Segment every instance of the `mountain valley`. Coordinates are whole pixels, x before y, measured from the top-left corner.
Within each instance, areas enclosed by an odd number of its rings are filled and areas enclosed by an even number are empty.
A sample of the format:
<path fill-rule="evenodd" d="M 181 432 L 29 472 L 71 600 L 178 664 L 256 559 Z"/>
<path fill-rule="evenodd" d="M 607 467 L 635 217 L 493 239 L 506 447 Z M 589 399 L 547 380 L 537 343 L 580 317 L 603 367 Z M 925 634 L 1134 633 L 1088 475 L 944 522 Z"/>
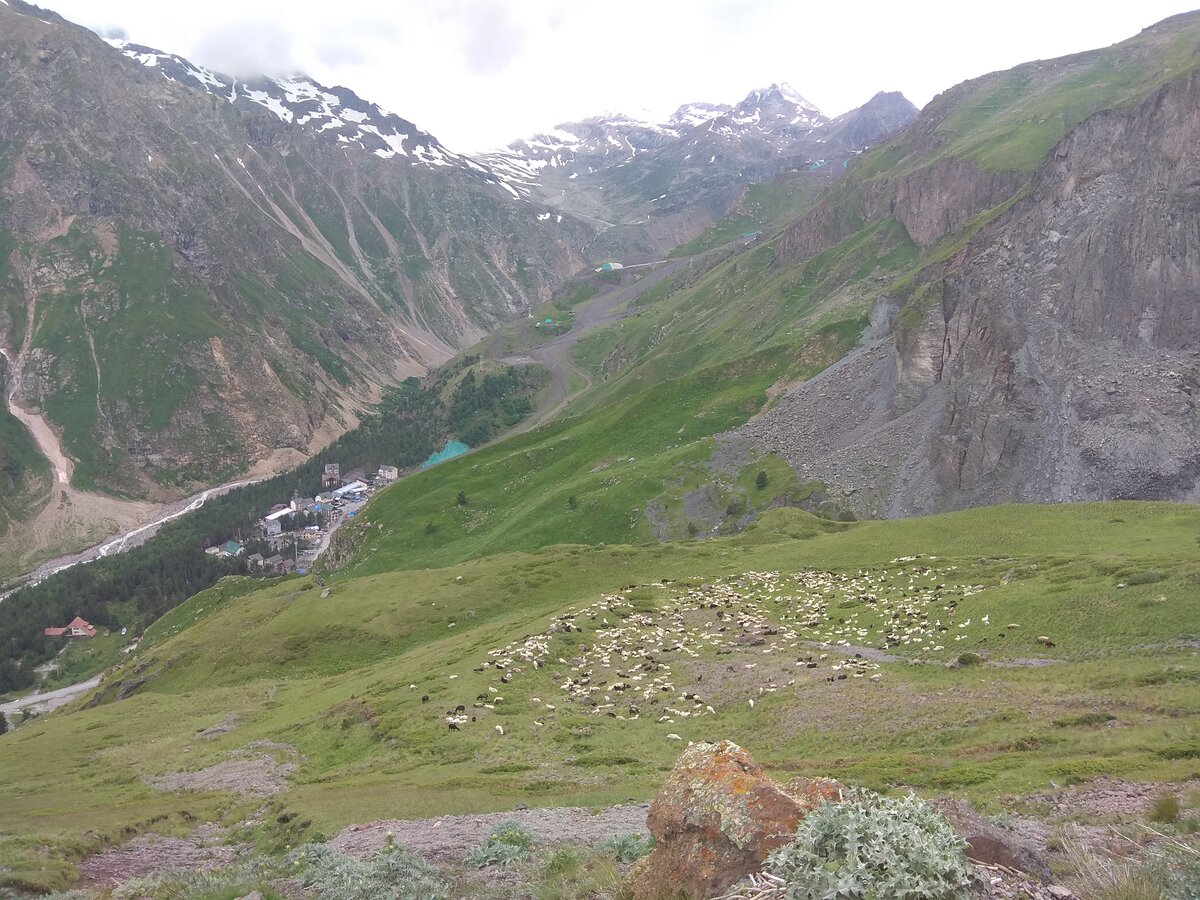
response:
<path fill-rule="evenodd" d="M 0 3 L 0 326 L 11 411 L 0 422 L 4 571 L 28 571 L 37 557 L 22 529 L 59 498 L 98 498 L 136 518 L 211 484 L 264 476 L 173 521 L 132 551 L 63 570 L 0 598 L 0 689 L 100 680 L 62 708 L 0 730 L 0 894 L 86 897 L 633 897 L 689 874 L 661 867 L 680 836 L 662 818 L 689 760 L 737 742 L 780 785 L 807 778 L 978 813 L 994 839 L 1030 855 L 974 860 L 973 881 L 933 896 L 1097 900 L 1185 896 L 1196 884 L 1200 707 L 1200 225 L 1200 12 L 1171 17 L 1113 46 L 987 74 L 946 89 L 921 109 L 887 91 L 847 114 L 828 118 L 787 83 L 752 91 L 738 103 L 689 102 L 660 124 L 615 113 L 568 123 L 488 153 L 465 154 L 351 91 L 302 76 L 233 78 L 141 44 L 104 39 L 18 0 Z M 379 466 L 369 495 L 324 532 L 328 549 L 309 565 L 269 571 L 240 556 L 289 502 L 303 517 Z M 757 864 L 702 896 L 782 900 L 773 859 L 756 844 Z M 39 417 L 70 463 L 65 483 L 15 415 Z M 100 627 L 88 640 L 45 635 L 75 615 Z M 43 555 L 98 538 L 94 530 L 42 544 Z M 1149 888 L 1104 894 L 1103 873 Z M 712 828 L 737 843 L 741 819 Z"/>

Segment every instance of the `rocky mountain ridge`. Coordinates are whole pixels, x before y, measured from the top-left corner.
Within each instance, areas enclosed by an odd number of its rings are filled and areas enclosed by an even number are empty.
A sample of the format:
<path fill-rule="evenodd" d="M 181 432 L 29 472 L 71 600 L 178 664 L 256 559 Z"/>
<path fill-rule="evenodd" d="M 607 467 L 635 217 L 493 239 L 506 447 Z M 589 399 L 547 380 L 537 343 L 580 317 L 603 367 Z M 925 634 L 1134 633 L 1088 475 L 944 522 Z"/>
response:
<path fill-rule="evenodd" d="M 1200 280 L 1195 181 L 1200 168 L 1200 84 L 1194 51 L 1200 43 L 1200 16 L 1191 14 L 1168 20 L 1117 46 L 996 74 L 951 90 L 930 104 L 911 128 L 864 163 L 780 239 L 775 255 L 782 266 L 832 248 L 859 224 L 895 217 L 926 253 L 926 263 L 880 298 L 872 317 L 874 333 L 888 338 L 797 389 L 768 414 L 739 433 L 782 453 L 802 472 L 845 489 L 861 514 L 899 516 L 998 502 L 1115 499 L 1200 500 Z M 1124 71 L 1116 91 L 1095 97 L 1093 110 L 1073 108 L 1061 139 L 1032 135 L 1015 113 L 983 149 L 990 157 L 946 152 L 949 146 L 972 146 L 949 126 L 970 97 L 995 92 L 1007 82 L 1040 78 L 1040 104 L 1060 86 L 1107 85 L 1115 65 Z M 1010 145 L 1006 169 L 994 166 L 997 145 Z"/>
<path fill-rule="evenodd" d="M 405 119 L 362 98 L 345 86 L 327 87 L 302 73 L 280 78 L 264 76 L 245 81 L 213 71 L 176 55 L 121 39 L 109 39 L 109 43 L 127 57 L 162 74 L 167 79 L 234 103 L 254 103 L 270 111 L 283 122 L 303 127 L 312 134 L 334 139 L 340 144 L 359 148 L 386 160 L 402 156 L 428 167 L 456 167 L 479 176 L 484 183 L 503 184 L 495 174 L 468 156 L 448 150 L 437 138 Z M 516 197 L 517 191 L 506 187 Z"/>

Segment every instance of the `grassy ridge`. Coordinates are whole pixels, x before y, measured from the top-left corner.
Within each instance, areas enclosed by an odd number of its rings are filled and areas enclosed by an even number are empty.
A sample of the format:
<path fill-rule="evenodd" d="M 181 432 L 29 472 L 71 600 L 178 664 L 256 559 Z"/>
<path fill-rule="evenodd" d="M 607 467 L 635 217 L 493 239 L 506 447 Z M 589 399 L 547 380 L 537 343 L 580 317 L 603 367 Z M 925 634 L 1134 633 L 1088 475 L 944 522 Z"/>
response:
<path fill-rule="evenodd" d="M 1199 668 L 1188 645 L 1200 620 L 1200 566 L 1195 562 L 1200 512 L 1169 504 L 1113 503 L 1066 507 L 1002 507 L 899 522 L 830 523 L 794 510 L 774 510 L 740 536 L 688 544 L 606 547 L 560 546 L 475 560 L 449 568 L 385 573 L 338 582 L 328 598 L 303 579 L 248 592 L 244 583 L 228 581 L 190 600 L 153 628 L 131 665 L 148 681 L 128 700 L 35 721 L 0 739 L 0 806 L 5 812 L 0 857 L 11 883 L 62 884 L 78 852 L 132 830 L 182 828 L 184 813 L 240 821 L 250 804 L 228 793 L 169 794 L 146 784 L 158 775 L 214 766 L 259 739 L 294 747 L 299 766 L 277 802 L 328 835 L 350 821 L 508 808 L 515 804 L 602 804 L 652 795 L 679 750 L 668 730 L 687 740 L 726 736 L 745 744 L 772 770 L 828 774 L 877 787 L 963 793 L 981 799 L 1114 773 L 1130 778 L 1177 779 L 1192 771 L 1200 733 Z M 501 670 L 472 671 L 494 650 L 544 631 L 553 618 L 631 584 L 650 585 L 621 595 L 650 616 L 694 585 L 727 584 L 747 599 L 763 595 L 742 572 L 867 571 L 883 576 L 879 592 L 907 591 L 926 565 L 956 593 L 962 640 L 937 653 L 895 646 L 903 662 L 882 664 L 879 684 L 865 678 L 829 683 L 827 665 L 775 692 L 757 694 L 772 665 L 795 672 L 790 662 L 744 647 L 731 656 L 667 654 L 674 691 L 699 690 L 716 711 L 695 720 L 614 719 L 569 702 L 559 685 L 570 659 L 605 637 L 601 621 L 582 619 L 583 634 L 550 634 L 548 663 L 500 685 Z M 818 639 L 848 615 L 871 631 L 887 619 L 868 603 L 846 596 L 806 633 Z M 987 654 L 995 665 L 944 668 L 964 647 Z M 481 720 L 448 732 L 443 715 L 460 702 Z M 240 718 L 232 731 L 207 740 L 196 733 L 234 714 Z M 504 696 L 492 709 L 475 709 L 472 700 L 491 687 Z M 786 604 L 766 604 L 768 621 L 793 622 Z M 629 610 L 602 613 L 628 625 Z M 1042 633 L 1054 637 L 1052 649 L 1035 641 Z M 1052 665 L 1011 665 L 1034 657 Z"/>

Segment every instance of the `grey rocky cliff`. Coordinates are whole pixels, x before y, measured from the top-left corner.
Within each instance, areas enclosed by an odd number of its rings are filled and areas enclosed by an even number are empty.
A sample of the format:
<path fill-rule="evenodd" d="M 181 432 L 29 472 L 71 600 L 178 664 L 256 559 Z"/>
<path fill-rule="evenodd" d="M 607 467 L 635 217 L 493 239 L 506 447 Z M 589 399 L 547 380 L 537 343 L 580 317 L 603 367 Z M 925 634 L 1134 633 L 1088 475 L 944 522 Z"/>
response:
<path fill-rule="evenodd" d="M 790 393 L 772 410 L 733 437 L 783 453 L 800 472 L 840 487 L 862 514 L 896 516 L 998 502 L 1091 500 L 1126 498 L 1200 501 L 1200 189 L 1200 77 L 1196 72 L 1166 85 L 1136 105 L 1098 112 L 1079 124 L 1053 149 L 1019 197 L 946 261 L 925 271 L 908 296 L 881 301 L 875 318 L 892 322 L 892 335 Z M 941 187 L 934 167 L 918 191 L 897 191 L 893 215 L 907 223 L 930 223 L 928 233 L 916 226 L 918 240 L 955 225 L 939 211 L 938 192 L 964 203 L 955 174 Z M 789 252 L 802 252 L 805 236 L 818 234 L 811 221 L 794 231 Z M 994 192 L 967 191 L 967 206 L 993 202 Z"/>

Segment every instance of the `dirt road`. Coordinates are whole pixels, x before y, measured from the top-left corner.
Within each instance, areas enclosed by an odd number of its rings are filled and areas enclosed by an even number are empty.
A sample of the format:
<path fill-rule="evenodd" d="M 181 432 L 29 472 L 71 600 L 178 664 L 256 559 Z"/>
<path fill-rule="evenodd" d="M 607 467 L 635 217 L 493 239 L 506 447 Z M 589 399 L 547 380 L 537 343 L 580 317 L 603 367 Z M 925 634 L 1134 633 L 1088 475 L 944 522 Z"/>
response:
<path fill-rule="evenodd" d="M 10 723 L 14 722 L 18 714 L 23 708 L 33 712 L 44 713 L 64 705 L 76 697 L 97 687 L 102 677 L 98 675 L 83 682 L 46 692 L 29 695 L 0 705 L 0 714 L 8 717 Z"/>
<path fill-rule="evenodd" d="M 505 435 L 521 434 L 538 426 L 554 417 L 574 399 L 594 384 L 591 375 L 573 363 L 571 353 L 573 346 L 588 333 L 625 315 L 629 304 L 647 291 L 707 254 L 700 254 L 665 261 L 638 281 L 602 292 L 581 306 L 571 330 L 523 354 L 504 357 L 498 361 L 511 365 L 541 364 L 551 372 L 551 382 L 541 409 Z M 581 384 L 574 391 L 567 391 L 571 373 L 579 377 Z"/>

